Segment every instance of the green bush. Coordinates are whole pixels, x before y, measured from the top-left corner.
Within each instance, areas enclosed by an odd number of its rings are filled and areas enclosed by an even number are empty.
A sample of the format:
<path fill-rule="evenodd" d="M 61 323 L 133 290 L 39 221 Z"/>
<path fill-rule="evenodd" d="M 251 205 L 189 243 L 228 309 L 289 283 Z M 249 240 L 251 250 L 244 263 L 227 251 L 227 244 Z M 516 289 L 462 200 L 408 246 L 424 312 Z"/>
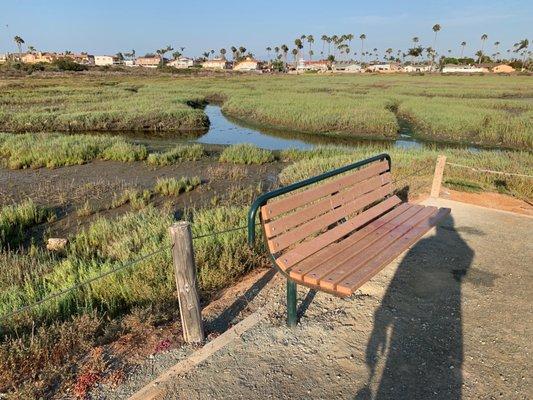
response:
<path fill-rule="evenodd" d="M 163 195 L 178 195 L 183 192 L 188 192 L 192 190 L 201 184 L 201 179 L 198 177 L 181 177 L 179 180 L 174 178 L 161 178 L 157 180 L 155 187 L 155 191 Z"/>
<path fill-rule="evenodd" d="M 272 151 L 259 148 L 252 144 L 236 144 L 228 147 L 224 149 L 219 159 L 222 162 L 228 162 L 238 164 L 262 164 L 273 161 L 275 158 Z"/>
<path fill-rule="evenodd" d="M 52 66 L 56 67 L 58 70 L 63 71 L 84 71 L 88 69 L 88 67 L 84 65 L 79 64 L 67 58 L 62 58 L 55 60 L 52 62 Z"/>
<path fill-rule="evenodd" d="M 191 161 L 196 161 L 200 159 L 204 156 L 205 152 L 202 146 L 198 144 L 192 145 L 179 145 L 172 149 L 166 152 L 160 153 L 153 153 L 148 156 L 147 160 L 148 164 L 155 166 L 164 166 L 173 164 L 178 162 Z"/>
<path fill-rule="evenodd" d="M 17 246 L 24 238 L 25 230 L 44 221 L 52 215 L 51 211 L 45 208 L 36 205 L 31 199 L 15 205 L 10 205 L 0 208 L 0 248 L 11 247 Z"/>

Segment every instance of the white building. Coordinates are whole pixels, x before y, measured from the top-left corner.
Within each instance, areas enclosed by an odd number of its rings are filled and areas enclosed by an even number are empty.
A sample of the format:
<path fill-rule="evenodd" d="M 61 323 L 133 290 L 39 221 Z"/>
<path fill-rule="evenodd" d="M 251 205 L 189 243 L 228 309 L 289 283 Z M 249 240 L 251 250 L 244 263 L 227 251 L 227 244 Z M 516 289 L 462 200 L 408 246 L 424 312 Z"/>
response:
<path fill-rule="evenodd" d="M 230 63 L 226 60 L 222 58 L 217 58 L 210 60 L 206 60 L 201 64 L 203 68 L 208 69 L 227 69 L 230 67 Z"/>
<path fill-rule="evenodd" d="M 117 65 L 122 64 L 122 62 L 119 58 L 115 56 L 102 55 L 98 55 L 94 57 L 94 61 L 96 66 L 102 66 Z"/>
<path fill-rule="evenodd" d="M 5 63 L 7 60 L 7 54 L 1 54 L 0 52 L 0 64 L 3 63 Z"/>
<path fill-rule="evenodd" d="M 383 73 L 396 72 L 400 69 L 399 68 L 397 64 L 388 63 L 386 64 L 376 64 L 368 66 L 366 69 L 371 72 L 379 72 Z"/>
<path fill-rule="evenodd" d="M 136 65 L 134 60 L 124 60 L 124 65 L 128 67 L 135 67 Z"/>
<path fill-rule="evenodd" d="M 329 68 L 329 62 L 326 60 L 318 60 L 316 61 L 299 59 L 298 61 L 296 69 L 298 70 L 309 71 L 327 71 Z"/>
<path fill-rule="evenodd" d="M 333 63 L 333 71 L 337 72 L 350 73 L 359 73 L 363 72 L 361 65 L 355 62 L 351 61 L 337 61 Z"/>
<path fill-rule="evenodd" d="M 407 65 L 403 67 L 402 66 L 402 71 L 405 72 L 411 73 L 420 72 L 431 72 L 431 67 L 428 65 Z M 432 69 L 435 70 L 435 67 Z"/>
<path fill-rule="evenodd" d="M 260 69 L 260 62 L 250 57 L 247 57 L 246 59 L 236 63 L 233 67 L 233 70 L 238 71 L 249 71 L 247 72 L 254 71 L 259 71 Z"/>
<path fill-rule="evenodd" d="M 490 71 L 486 68 L 482 67 L 478 67 L 471 65 L 462 65 L 448 64 L 443 67 L 442 72 L 443 73 L 487 73 Z"/>
<path fill-rule="evenodd" d="M 179 58 L 173 60 L 167 63 L 169 64 L 166 65 L 179 69 L 186 69 L 194 66 L 194 60 L 190 58 L 186 57 L 177 57 Z"/>

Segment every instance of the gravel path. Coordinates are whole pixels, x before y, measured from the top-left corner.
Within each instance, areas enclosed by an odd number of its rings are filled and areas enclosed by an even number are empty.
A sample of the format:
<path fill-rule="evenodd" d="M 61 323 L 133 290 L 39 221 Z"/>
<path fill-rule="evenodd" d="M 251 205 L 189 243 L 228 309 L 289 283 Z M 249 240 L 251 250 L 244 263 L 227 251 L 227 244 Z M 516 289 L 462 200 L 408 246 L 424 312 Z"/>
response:
<path fill-rule="evenodd" d="M 340 299 L 299 287 L 299 305 L 304 314 L 297 328 L 289 330 L 284 323 L 285 312 L 283 279 L 277 276 L 266 285 L 246 309 L 267 308 L 267 318 L 197 367 L 173 379 L 167 387 L 166 399 L 247 399 L 251 398 L 302 399 L 527 399 L 533 391 L 531 383 L 529 344 L 532 340 L 533 324 L 531 311 L 533 246 L 529 240 L 533 227 L 532 218 L 482 208 L 441 199 L 432 202 L 453 208 L 451 216 L 349 299 Z M 137 385 L 143 377 L 146 382 L 154 377 L 136 375 Z M 123 398 L 126 392 L 122 391 L 112 397 Z"/>

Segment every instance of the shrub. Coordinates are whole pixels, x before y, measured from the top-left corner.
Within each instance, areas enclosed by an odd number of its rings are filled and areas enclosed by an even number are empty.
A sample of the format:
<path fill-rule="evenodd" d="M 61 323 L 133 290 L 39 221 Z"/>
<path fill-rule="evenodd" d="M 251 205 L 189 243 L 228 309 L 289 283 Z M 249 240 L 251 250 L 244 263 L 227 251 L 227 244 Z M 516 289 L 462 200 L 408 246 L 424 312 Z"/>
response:
<path fill-rule="evenodd" d="M 67 58 L 62 58 L 52 61 L 52 65 L 61 71 L 84 71 L 88 69 L 88 67 L 84 65 L 79 64 Z"/>
<path fill-rule="evenodd" d="M 204 156 L 205 152 L 202 146 L 198 144 L 192 145 L 179 145 L 170 150 L 166 152 L 160 153 L 153 153 L 148 156 L 147 160 L 148 164 L 156 166 L 161 166 L 170 165 L 178 162 L 189 161 L 196 161 L 200 159 Z"/>
<path fill-rule="evenodd" d="M 155 187 L 155 191 L 163 195 L 178 195 L 183 192 L 188 192 L 192 190 L 196 187 L 201 184 L 201 179 L 198 177 L 183 177 L 178 180 L 174 178 L 161 178 L 157 180 Z"/>
<path fill-rule="evenodd" d="M 13 247 L 19 244 L 23 240 L 25 230 L 30 227 L 40 223 L 52 215 L 51 211 L 45 208 L 38 206 L 30 199 L 16 205 L 10 205 L 0 208 L 0 248 L 8 247 Z"/>
<path fill-rule="evenodd" d="M 251 144 L 237 144 L 225 148 L 218 161 L 225 162 L 229 162 L 237 164 L 263 164 L 275 160 L 272 151 L 260 148 Z"/>
<path fill-rule="evenodd" d="M 122 141 L 118 141 L 103 150 L 101 157 L 105 160 L 112 160 L 126 162 L 138 161 L 146 159 L 147 155 L 147 150 L 145 146 L 140 145 L 136 145 Z"/>

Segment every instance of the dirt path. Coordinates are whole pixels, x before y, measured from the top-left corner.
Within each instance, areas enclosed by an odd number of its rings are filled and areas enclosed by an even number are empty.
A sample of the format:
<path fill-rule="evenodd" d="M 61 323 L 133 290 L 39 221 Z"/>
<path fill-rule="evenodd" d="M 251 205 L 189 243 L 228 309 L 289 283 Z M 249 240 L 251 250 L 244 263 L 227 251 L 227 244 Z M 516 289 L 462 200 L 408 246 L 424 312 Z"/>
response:
<path fill-rule="evenodd" d="M 452 216 L 387 268 L 350 299 L 341 299 L 299 288 L 300 311 L 306 310 L 298 327 L 291 330 L 284 325 L 284 288 L 282 279 L 277 275 L 250 301 L 245 310 L 266 307 L 268 317 L 235 341 L 195 368 L 173 379 L 166 388 L 166 399 L 246 399 L 250 398 L 301 399 L 527 399 L 532 392 L 530 344 L 533 336 L 532 299 L 532 271 L 533 247 L 528 239 L 533 229 L 533 218 L 483 208 L 441 199 L 438 204 L 452 208 Z M 124 398 L 143 381 L 147 382 L 158 375 L 149 376 L 138 375 L 120 390 L 108 394 L 107 398 Z"/>

